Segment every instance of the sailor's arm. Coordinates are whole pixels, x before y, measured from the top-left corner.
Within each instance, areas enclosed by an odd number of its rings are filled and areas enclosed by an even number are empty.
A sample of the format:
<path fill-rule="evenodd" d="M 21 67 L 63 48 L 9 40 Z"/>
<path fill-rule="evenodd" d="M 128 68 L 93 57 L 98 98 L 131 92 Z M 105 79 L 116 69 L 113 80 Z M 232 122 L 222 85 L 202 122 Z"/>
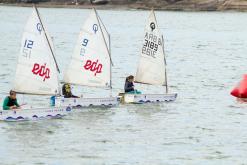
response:
<path fill-rule="evenodd" d="M 17 101 L 17 100 L 16 98 L 15 105 L 16 107 L 20 107 L 20 106 Z"/>
<path fill-rule="evenodd" d="M 5 110 L 9 110 L 11 108 L 8 106 L 9 98 L 7 96 L 4 100 L 3 105 L 3 109 Z"/>

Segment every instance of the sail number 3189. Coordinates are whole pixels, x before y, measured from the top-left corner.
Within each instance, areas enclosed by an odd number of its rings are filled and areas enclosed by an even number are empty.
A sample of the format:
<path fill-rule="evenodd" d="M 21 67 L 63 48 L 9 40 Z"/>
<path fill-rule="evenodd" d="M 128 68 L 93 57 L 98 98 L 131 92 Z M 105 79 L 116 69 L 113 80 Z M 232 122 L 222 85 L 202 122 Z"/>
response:
<path fill-rule="evenodd" d="M 148 55 L 149 56 L 153 56 L 151 57 L 155 58 L 155 55 L 158 49 L 158 44 L 156 44 L 153 42 L 146 39 L 145 38 L 145 42 L 142 49 L 142 53 Z"/>

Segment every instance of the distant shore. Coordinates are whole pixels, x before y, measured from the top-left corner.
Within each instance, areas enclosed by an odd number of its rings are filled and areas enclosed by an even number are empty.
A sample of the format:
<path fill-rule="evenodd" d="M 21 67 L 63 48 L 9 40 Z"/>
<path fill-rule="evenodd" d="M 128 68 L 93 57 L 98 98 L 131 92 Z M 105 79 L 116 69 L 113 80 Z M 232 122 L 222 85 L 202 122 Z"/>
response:
<path fill-rule="evenodd" d="M 93 7 L 97 9 L 129 9 L 129 6 L 127 5 L 89 5 L 91 4 L 84 5 L 80 5 L 66 4 L 62 4 L 46 3 L 40 3 L 36 4 L 37 7 L 48 8 L 74 8 L 89 9 Z M 26 3 L 27 4 L 21 3 L 0 3 L 0 6 L 11 6 L 28 7 L 32 7 L 33 5 L 34 4 Z"/>
<path fill-rule="evenodd" d="M 198 1 L 192 0 L 177 0 L 176 2 L 173 0 L 173 3 L 169 3 L 166 1 L 160 1 L 156 3 L 151 3 L 151 1 L 146 1 L 144 0 L 139 2 L 133 3 L 120 3 L 122 4 L 116 3 L 118 4 L 111 3 L 103 5 L 92 5 L 88 3 L 80 4 L 77 5 L 72 3 L 45 2 L 39 3 L 37 5 L 38 7 L 53 8 L 81 8 L 86 9 L 94 7 L 94 8 L 99 9 L 121 9 L 125 10 L 138 9 L 147 10 L 152 8 L 156 10 L 178 11 L 233 11 L 247 11 L 247 0 L 196 0 Z M 33 5 L 30 3 L 0 3 L 1 6 L 12 6 L 29 7 Z"/>

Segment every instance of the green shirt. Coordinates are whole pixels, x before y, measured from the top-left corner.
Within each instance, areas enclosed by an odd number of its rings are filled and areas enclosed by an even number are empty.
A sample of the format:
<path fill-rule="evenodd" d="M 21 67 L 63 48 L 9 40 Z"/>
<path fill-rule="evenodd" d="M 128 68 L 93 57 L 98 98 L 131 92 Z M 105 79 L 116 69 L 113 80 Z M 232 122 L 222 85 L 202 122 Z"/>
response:
<path fill-rule="evenodd" d="M 17 99 L 13 100 L 9 99 L 11 98 L 7 96 L 4 100 L 3 105 L 3 110 L 9 110 L 10 108 L 9 104 L 12 100 L 13 102 L 13 104 L 18 107 L 20 106 L 17 101 Z"/>

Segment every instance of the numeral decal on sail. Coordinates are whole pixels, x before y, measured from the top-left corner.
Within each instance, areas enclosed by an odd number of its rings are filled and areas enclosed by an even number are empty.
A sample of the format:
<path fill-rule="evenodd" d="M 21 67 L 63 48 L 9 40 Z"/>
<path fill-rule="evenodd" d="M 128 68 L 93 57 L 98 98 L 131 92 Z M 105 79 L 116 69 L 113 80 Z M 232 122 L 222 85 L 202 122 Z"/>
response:
<path fill-rule="evenodd" d="M 46 68 L 46 64 L 42 65 L 41 65 L 37 63 L 35 63 L 32 70 L 32 73 L 41 77 L 43 77 L 43 81 L 45 81 L 45 80 L 50 78 L 50 69 L 48 68 Z"/>
<path fill-rule="evenodd" d="M 24 46 L 22 52 L 24 57 L 29 58 L 30 58 L 31 54 L 31 49 L 33 48 L 34 42 L 35 41 L 29 40 L 25 40 Z"/>
<path fill-rule="evenodd" d="M 82 46 L 85 46 L 81 48 L 80 53 L 81 56 L 85 56 L 84 55 L 86 51 L 84 47 L 86 47 L 89 41 L 88 39 L 83 39 L 82 44 Z"/>
<path fill-rule="evenodd" d="M 96 62 L 92 62 L 91 60 L 87 60 L 86 65 L 85 63 L 84 67 L 86 70 L 90 70 L 91 72 L 95 72 L 94 75 L 95 76 L 97 75 L 95 74 L 102 73 L 102 69 L 103 65 L 97 62 L 99 61 L 97 59 Z"/>
<path fill-rule="evenodd" d="M 149 47 L 149 48 L 154 50 L 155 51 L 159 50 L 158 49 L 158 44 L 155 44 L 155 43 L 151 41 L 145 40 L 144 48 L 145 47 Z"/>
<path fill-rule="evenodd" d="M 84 56 L 85 52 L 85 49 L 83 48 L 81 48 L 80 53 L 81 56 Z"/>
<path fill-rule="evenodd" d="M 24 47 L 25 48 L 32 49 L 34 42 L 35 41 L 29 40 L 25 40 Z"/>
<path fill-rule="evenodd" d="M 89 41 L 88 39 L 84 39 L 82 43 L 82 45 L 86 47 Z"/>
<path fill-rule="evenodd" d="M 159 45 L 161 45 L 162 44 L 161 39 L 156 36 L 157 35 L 151 34 L 146 33 L 145 38 L 145 42 L 142 49 L 142 53 L 152 57 L 155 58 L 157 57 L 155 57 L 157 50 L 158 52 Z"/>

